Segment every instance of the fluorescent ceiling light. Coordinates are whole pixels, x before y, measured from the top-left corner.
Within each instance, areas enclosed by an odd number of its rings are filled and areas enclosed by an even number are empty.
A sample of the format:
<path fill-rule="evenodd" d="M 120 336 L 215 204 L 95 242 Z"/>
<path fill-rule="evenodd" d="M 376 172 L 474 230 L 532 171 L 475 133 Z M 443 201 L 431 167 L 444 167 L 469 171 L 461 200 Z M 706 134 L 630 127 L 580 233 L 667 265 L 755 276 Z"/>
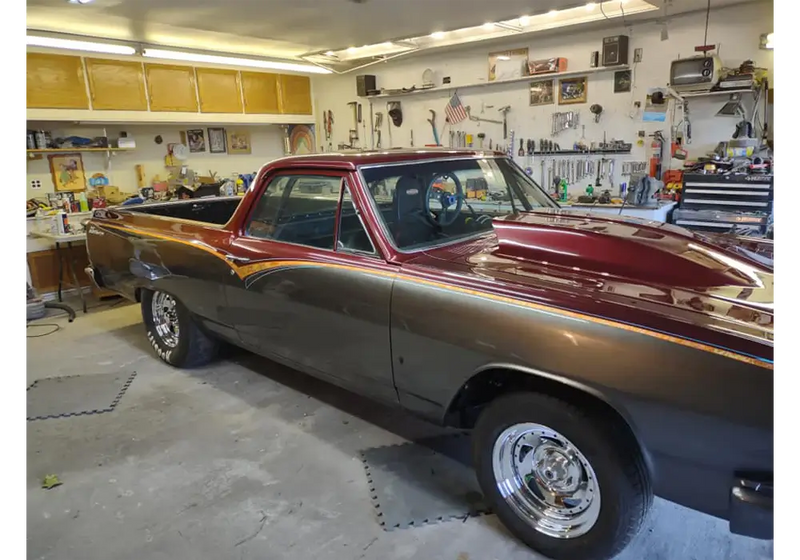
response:
<path fill-rule="evenodd" d="M 355 47 L 349 47 L 347 50 L 348 53 L 355 53 L 357 50 L 357 48 Z"/>
<path fill-rule="evenodd" d="M 431 34 L 431 37 L 435 39 L 441 39 L 445 37 L 445 33 L 440 31 L 438 31 Z"/>
<path fill-rule="evenodd" d="M 593 11 L 596 7 L 596 3 L 592 3 L 587 3 L 585 7 L 587 11 Z"/>
<path fill-rule="evenodd" d="M 130 55 L 135 54 L 136 50 L 130 46 L 107 43 L 100 43 L 94 42 L 63 39 L 51 37 L 27 36 L 27 46 L 54 48 L 111 54 Z"/>
<path fill-rule="evenodd" d="M 553 9 L 549 11 L 547 15 L 548 15 L 552 17 L 558 14 L 558 10 Z"/>
<path fill-rule="evenodd" d="M 69 3 L 74 4 L 79 4 L 81 5 L 90 3 L 94 0 L 68 0 Z"/>
<path fill-rule="evenodd" d="M 495 24 L 490 22 L 488 22 L 482 25 L 483 29 L 489 31 L 494 30 L 495 26 Z"/>
<path fill-rule="evenodd" d="M 329 50 L 330 51 L 325 52 L 324 54 L 327 56 L 335 56 L 335 54 L 334 52 Z"/>
<path fill-rule="evenodd" d="M 530 18 L 527 16 L 521 16 L 519 19 L 519 23 L 521 26 L 525 26 L 529 24 Z"/>
<path fill-rule="evenodd" d="M 145 57 L 184 61 L 260 68 L 301 72 L 327 74 L 332 72 L 330 70 L 313 65 L 274 61 L 210 55 L 196 53 L 177 51 L 146 48 L 143 53 Z"/>

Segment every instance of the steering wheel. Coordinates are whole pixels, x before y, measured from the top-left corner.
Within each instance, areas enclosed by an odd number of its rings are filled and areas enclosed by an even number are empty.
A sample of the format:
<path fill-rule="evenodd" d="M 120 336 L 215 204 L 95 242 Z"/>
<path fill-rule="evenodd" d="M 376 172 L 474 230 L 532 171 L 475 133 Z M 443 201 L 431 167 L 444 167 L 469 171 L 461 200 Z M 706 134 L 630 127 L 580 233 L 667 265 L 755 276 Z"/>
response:
<path fill-rule="evenodd" d="M 459 216 L 464 203 L 465 196 L 462 185 L 457 177 L 454 173 L 448 172 L 434 175 L 428 185 L 424 197 L 424 216 L 432 225 L 440 227 L 446 227 L 453 224 Z M 435 186 L 438 180 L 445 178 L 451 178 L 456 186 L 456 193 L 454 194 Z M 431 209 L 430 205 L 431 199 L 436 200 L 440 203 L 442 208 L 438 215 L 435 215 Z"/>

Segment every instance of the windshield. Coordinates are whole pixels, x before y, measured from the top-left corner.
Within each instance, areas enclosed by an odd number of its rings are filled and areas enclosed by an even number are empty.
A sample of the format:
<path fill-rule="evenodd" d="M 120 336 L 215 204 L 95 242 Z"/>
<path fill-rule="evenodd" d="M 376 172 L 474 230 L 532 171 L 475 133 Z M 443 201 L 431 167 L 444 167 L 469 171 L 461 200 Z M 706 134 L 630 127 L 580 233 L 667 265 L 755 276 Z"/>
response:
<path fill-rule="evenodd" d="M 364 167 L 361 171 L 372 199 L 396 247 L 402 250 L 417 249 L 441 244 L 483 233 L 492 229 L 492 217 L 542 208 L 554 208 L 559 207 L 540 187 L 514 164 L 506 158 L 467 158 L 454 160 L 434 160 L 417 163 L 400 163 L 386 166 Z"/>

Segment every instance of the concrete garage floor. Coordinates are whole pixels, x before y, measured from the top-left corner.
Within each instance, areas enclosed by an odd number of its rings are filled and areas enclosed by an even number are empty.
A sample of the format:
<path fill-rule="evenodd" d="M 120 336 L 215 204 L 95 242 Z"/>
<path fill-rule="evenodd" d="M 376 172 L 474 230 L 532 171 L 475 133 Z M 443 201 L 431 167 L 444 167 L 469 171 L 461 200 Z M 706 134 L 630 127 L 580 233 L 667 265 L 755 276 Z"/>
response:
<path fill-rule="evenodd" d="M 345 558 L 349 559 L 432 558 L 447 560 L 539 559 L 519 543 L 490 515 L 387 532 L 378 525 L 359 451 L 366 448 L 394 444 L 440 433 L 436 428 L 246 352 L 233 352 L 228 359 L 195 371 L 171 369 L 155 357 L 145 337 L 138 306 L 126 305 L 97 309 L 69 324 L 64 318 L 41 320 L 63 327 L 52 335 L 28 339 L 28 382 L 58 376 L 137 372 L 134 380 L 112 413 L 27 422 L 28 558 L 68 560 L 219 559 Z M 773 543 L 729 535 L 726 523 L 657 499 L 647 527 L 619 559 L 757 560 L 773 558 Z M 46 491 L 39 486 L 46 474 L 58 474 L 64 484 Z M 50 330 L 43 327 L 28 330 L 29 336 Z"/>

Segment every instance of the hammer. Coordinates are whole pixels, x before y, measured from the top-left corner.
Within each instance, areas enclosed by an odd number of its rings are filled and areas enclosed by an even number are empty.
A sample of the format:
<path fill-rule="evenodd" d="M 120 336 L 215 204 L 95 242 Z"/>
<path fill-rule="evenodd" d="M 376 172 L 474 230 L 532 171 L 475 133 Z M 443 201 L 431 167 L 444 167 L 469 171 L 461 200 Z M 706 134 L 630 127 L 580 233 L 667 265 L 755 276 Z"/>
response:
<path fill-rule="evenodd" d="M 429 110 L 431 114 L 431 118 L 427 119 L 431 125 L 434 138 L 435 146 L 439 146 L 440 144 L 435 122 L 436 114 L 434 110 Z"/>
<path fill-rule="evenodd" d="M 507 113 L 510 109 L 510 105 L 508 106 L 504 106 L 497 110 L 502 113 L 503 117 L 503 138 L 507 140 Z"/>

